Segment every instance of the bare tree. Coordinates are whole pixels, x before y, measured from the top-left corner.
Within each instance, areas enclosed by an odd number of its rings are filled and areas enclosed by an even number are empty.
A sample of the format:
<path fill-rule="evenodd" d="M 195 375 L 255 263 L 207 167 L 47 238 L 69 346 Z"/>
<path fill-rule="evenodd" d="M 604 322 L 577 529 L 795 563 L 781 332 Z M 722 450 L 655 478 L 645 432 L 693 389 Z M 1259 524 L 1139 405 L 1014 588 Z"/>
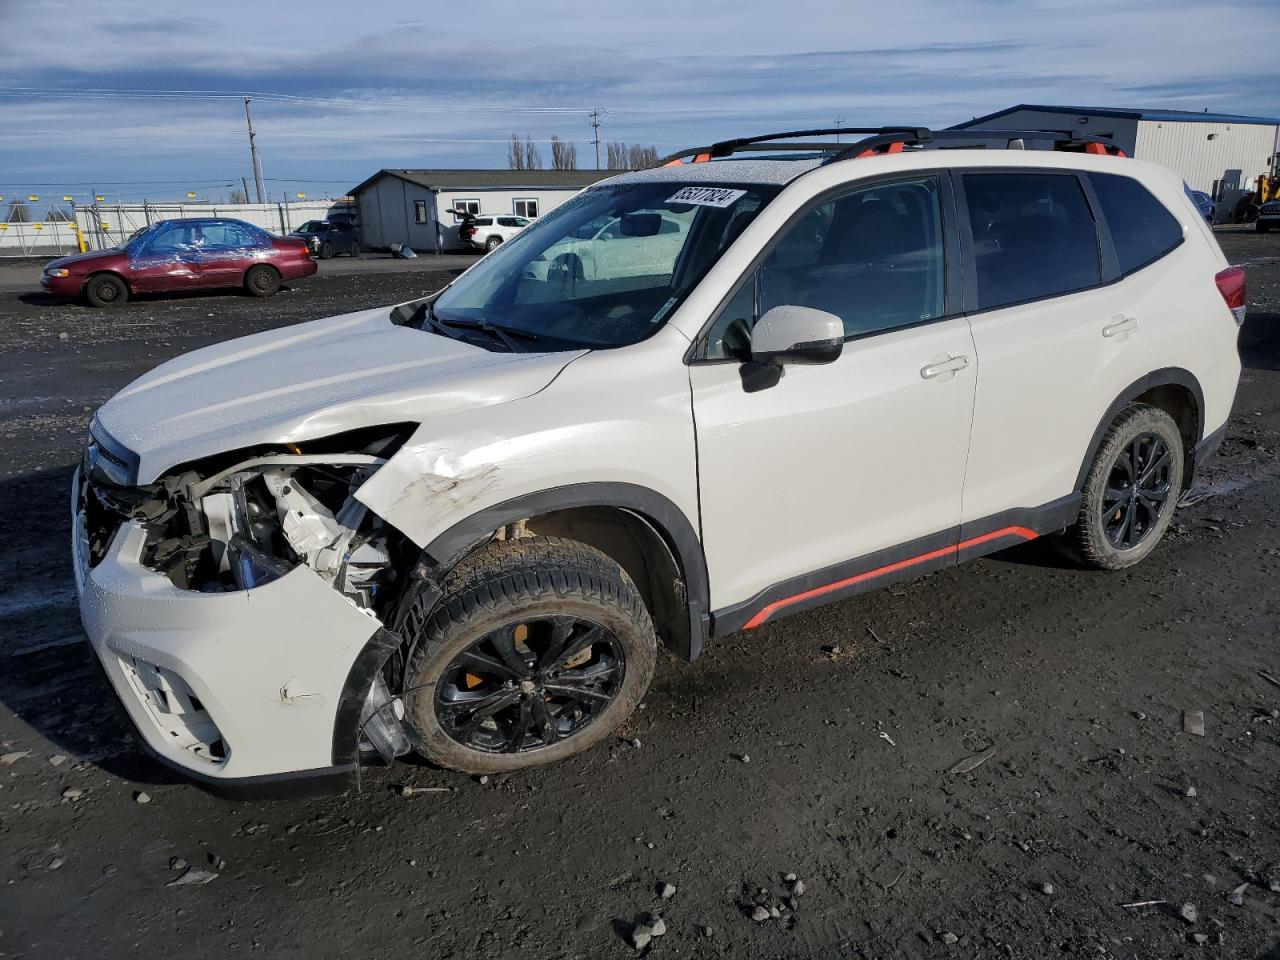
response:
<path fill-rule="evenodd" d="M 624 143 L 611 141 L 606 144 L 606 168 L 612 170 L 618 170 L 627 169 L 627 145 Z"/>
<path fill-rule="evenodd" d="M 659 159 L 658 151 L 655 146 L 649 145 L 648 146 L 633 144 L 628 147 L 627 154 L 627 160 L 629 168 L 637 170 L 656 165 Z"/>
<path fill-rule="evenodd" d="M 513 132 L 507 150 L 508 167 L 513 170 L 539 170 L 543 168 L 543 161 L 537 146 L 527 133 L 522 141 L 519 134 Z"/>
<path fill-rule="evenodd" d="M 244 204 L 249 202 L 247 193 L 243 188 L 233 188 L 230 193 L 229 198 L 229 203 L 234 204 Z"/>
<path fill-rule="evenodd" d="M 552 135 L 551 140 L 552 168 L 556 170 L 577 170 L 577 143 L 561 140 L 558 136 Z"/>
<path fill-rule="evenodd" d="M 543 161 L 541 155 L 537 146 L 527 134 L 524 145 L 524 169 L 529 170 L 541 170 L 543 167 Z"/>
<path fill-rule="evenodd" d="M 4 218 L 5 222 L 18 223 L 25 223 L 32 222 L 31 213 L 26 201 L 15 199 L 9 203 L 8 211 Z"/>
<path fill-rule="evenodd" d="M 55 206 L 50 208 L 45 218 L 47 222 L 73 222 L 74 218 L 71 212 L 67 207 Z"/>
<path fill-rule="evenodd" d="M 508 165 L 511 170 L 521 170 L 526 169 L 525 164 L 525 157 L 522 143 L 519 134 L 513 132 L 507 150 Z"/>

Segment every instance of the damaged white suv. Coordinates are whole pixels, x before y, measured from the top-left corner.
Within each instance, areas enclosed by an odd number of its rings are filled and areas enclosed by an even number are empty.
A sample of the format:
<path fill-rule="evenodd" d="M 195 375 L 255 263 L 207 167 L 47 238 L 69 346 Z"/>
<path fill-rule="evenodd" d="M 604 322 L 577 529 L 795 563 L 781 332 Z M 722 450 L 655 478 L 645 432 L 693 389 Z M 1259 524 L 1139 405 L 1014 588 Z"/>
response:
<path fill-rule="evenodd" d="M 1047 534 L 1060 534 L 1085 564 L 1116 569 L 1141 560 L 1163 535 L 1179 496 L 1223 434 L 1238 380 L 1237 327 L 1244 314 L 1244 271 L 1230 267 L 1172 171 L 1121 157 L 1103 141 L 1053 139 L 1058 133 L 880 130 L 856 144 L 778 142 L 835 131 L 809 131 L 719 144 L 594 186 L 539 220 L 431 298 L 254 335 L 166 362 L 99 409 L 73 494 L 75 568 L 85 631 L 117 695 L 151 753 L 210 786 L 352 778 L 361 762 L 415 751 L 447 768 L 504 772 L 566 757 L 609 735 L 643 698 L 661 646 L 692 660 L 708 639 Z M 932 149 L 962 138 L 1006 139 L 1009 149 Z"/>

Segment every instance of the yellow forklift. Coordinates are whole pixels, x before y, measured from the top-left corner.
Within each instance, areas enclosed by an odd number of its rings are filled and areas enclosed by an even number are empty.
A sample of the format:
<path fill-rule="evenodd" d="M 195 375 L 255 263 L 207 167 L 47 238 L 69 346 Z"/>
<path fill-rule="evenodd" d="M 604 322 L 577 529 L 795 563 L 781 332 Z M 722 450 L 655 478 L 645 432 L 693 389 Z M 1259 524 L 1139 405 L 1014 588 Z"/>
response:
<path fill-rule="evenodd" d="M 1277 169 L 1280 153 L 1272 157 L 1272 170 L 1270 175 L 1261 175 L 1256 179 L 1253 192 L 1240 198 L 1236 205 L 1234 219 L 1235 223 L 1250 223 L 1257 219 L 1259 208 L 1265 203 L 1280 198 L 1280 173 Z"/>

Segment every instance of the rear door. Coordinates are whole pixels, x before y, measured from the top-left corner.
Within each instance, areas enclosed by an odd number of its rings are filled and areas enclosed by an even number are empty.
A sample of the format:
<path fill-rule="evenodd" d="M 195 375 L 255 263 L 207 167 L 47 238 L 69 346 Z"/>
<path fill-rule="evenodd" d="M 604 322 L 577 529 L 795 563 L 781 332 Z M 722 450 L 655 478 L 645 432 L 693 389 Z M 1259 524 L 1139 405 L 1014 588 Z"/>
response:
<path fill-rule="evenodd" d="M 260 237 L 238 222 L 219 220 L 206 222 L 203 227 L 204 285 L 212 287 L 232 287 L 241 285 L 248 268 L 257 262 L 258 254 L 267 250 L 267 246 Z"/>
<path fill-rule="evenodd" d="M 1030 526 L 1042 532 L 1069 521 L 1081 466 L 1101 417 L 1114 399 L 1147 370 L 1148 359 L 1140 313 L 1126 308 L 1116 284 L 1115 254 L 1097 213 L 1098 201 L 1087 177 L 1071 171 L 1018 168 L 955 172 L 966 238 L 969 317 L 981 372 L 975 398 L 972 439 L 964 490 L 965 537 L 1010 523 Z"/>

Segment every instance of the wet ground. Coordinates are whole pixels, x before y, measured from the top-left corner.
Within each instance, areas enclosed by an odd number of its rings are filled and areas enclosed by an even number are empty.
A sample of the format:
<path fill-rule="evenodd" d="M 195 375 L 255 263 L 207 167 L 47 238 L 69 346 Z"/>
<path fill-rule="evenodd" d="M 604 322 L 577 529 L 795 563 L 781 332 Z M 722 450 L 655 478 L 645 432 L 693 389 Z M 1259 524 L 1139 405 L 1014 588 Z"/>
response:
<path fill-rule="evenodd" d="M 1180 510 L 1167 542 L 1140 568 L 1114 575 L 1079 571 L 1038 544 L 713 643 L 694 666 L 666 659 L 642 710 L 620 738 L 558 767 L 484 782 L 410 763 L 368 772 L 361 795 L 318 800 L 228 803 L 168 776 L 130 744 L 81 642 L 69 571 L 66 488 L 93 406 L 163 358 L 242 333 L 413 297 L 449 279 L 430 258 L 378 273 L 327 271 L 266 303 L 234 295 L 146 301 L 108 312 L 48 303 L 0 266 L 0 858 L 0 955 L 41 958 L 142 956 L 623 957 L 636 953 L 623 936 L 643 913 L 660 912 L 667 929 L 648 952 L 673 957 L 1280 957 L 1280 252 L 1280 236 L 1228 230 L 1219 237 L 1233 262 L 1250 262 L 1251 310 L 1240 340 L 1245 370 L 1227 440 L 1198 502 Z M 749 919 L 761 887 L 785 919 Z M 1204 713 L 1204 736 L 1184 732 L 1184 711 Z M 805 891 L 787 908 L 787 872 L 800 877 Z M 969 757 L 989 758 L 967 772 L 948 772 Z M 399 785 L 433 788 L 402 797 Z"/>

